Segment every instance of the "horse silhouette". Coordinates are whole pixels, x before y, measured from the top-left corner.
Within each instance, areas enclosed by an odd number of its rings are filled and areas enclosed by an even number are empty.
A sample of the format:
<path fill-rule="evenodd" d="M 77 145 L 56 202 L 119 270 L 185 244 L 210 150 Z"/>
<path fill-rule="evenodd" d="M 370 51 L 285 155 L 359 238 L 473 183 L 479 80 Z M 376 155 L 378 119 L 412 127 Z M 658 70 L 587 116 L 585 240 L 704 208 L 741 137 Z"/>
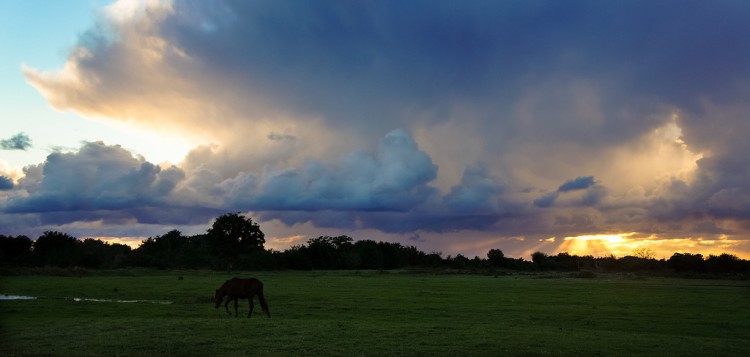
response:
<path fill-rule="evenodd" d="M 238 317 L 238 300 L 247 298 L 249 302 L 249 312 L 247 317 L 251 318 L 254 307 L 253 299 L 257 295 L 263 311 L 270 319 L 270 312 L 266 301 L 263 294 L 263 283 L 255 278 L 242 279 L 240 278 L 232 278 L 224 283 L 220 288 L 216 290 L 214 299 L 215 305 L 217 309 L 224 300 L 225 297 L 228 297 L 224 305 L 228 315 L 231 317 L 231 313 L 228 307 L 229 302 L 234 301 L 235 317 Z"/>

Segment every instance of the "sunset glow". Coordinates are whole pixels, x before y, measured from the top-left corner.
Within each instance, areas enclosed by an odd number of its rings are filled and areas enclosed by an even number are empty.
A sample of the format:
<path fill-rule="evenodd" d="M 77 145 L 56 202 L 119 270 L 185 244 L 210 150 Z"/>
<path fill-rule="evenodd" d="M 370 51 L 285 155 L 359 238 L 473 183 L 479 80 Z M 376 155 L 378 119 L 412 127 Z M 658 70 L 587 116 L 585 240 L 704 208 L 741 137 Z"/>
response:
<path fill-rule="evenodd" d="M 639 256 L 639 250 L 652 253 L 652 258 L 661 259 L 668 259 L 672 254 L 688 252 L 692 254 L 701 254 L 705 256 L 722 254 L 728 252 L 733 252 L 740 258 L 750 257 L 747 251 L 747 245 L 744 240 L 732 240 L 723 235 L 716 240 L 699 238 L 682 238 L 660 239 L 656 234 L 644 238 L 636 237 L 636 232 L 629 233 L 586 235 L 570 237 L 565 237 L 554 253 L 566 252 L 577 255 L 589 255 L 597 257 L 604 257 L 612 255 L 616 257 L 633 256 Z"/>

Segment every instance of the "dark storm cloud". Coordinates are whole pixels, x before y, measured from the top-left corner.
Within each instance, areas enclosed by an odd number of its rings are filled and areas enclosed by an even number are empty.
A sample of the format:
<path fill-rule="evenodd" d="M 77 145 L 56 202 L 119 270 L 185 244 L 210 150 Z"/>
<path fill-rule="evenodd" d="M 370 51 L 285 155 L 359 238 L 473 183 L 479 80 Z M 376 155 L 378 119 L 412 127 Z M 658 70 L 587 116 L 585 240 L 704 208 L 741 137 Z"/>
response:
<path fill-rule="evenodd" d="M 748 72 L 749 46 L 745 40 L 750 28 L 746 20 L 749 6 L 735 2 L 671 1 L 655 2 L 633 1 L 572 1 L 535 4 L 519 1 L 457 3 L 452 1 L 389 1 L 360 3 L 255 1 L 177 2 L 175 6 L 177 15 L 169 17 L 160 28 L 164 36 L 224 82 L 242 87 L 241 93 L 255 93 L 271 103 L 306 114 L 320 114 L 333 121 L 367 129 L 400 126 L 399 112 L 406 109 L 431 111 L 435 120 L 456 101 L 483 103 L 490 98 L 499 102 L 499 110 L 518 99 L 518 89 L 551 77 L 565 82 L 577 78 L 592 80 L 605 95 L 605 115 L 601 130 L 578 128 L 577 132 L 551 121 L 552 126 L 579 140 L 624 140 L 655 124 L 638 115 L 636 104 L 647 107 L 659 103 L 695 108 L 698 98 L 732 99 L 744 79 L 736 74 Z M 550 106 L 568 106 L 552 97 Z"/>
<path fill-rule="evenodd" d="M 24 150 L 24 151 L 28 149 L 32 146 L 30 137 L 24 133 L 19 133 L 7 139 L 0 140 L 0 147 L 4 150 Z"/>
<path fill-rule="evenodd" d="M 558 192 L 565 192 L 575 190 L 581 190 L 586 189 L 594 185 L 594 176 L 587 176 L 585 177 L 579 177 L 575 179 L 568 181 L 564 183 L 558 188 Z"/>
<path fill-rule="evenodd" d="M 165 70 L 188 80 L 177 84 L 183 100 L 205 95 L 212 102 L 240 113 L 265 113 L 276 110 L 323 117 L 334 125 L 346 124 L 348 130 L 359 133 L 374 130 L 376 137 L 405 124 L 404 112 L 428 112 L 420 121 L 441 122 L 458 102 L 486 108 L 491 102 L 485 121 L 507 116 L 528 89 L 550 91 L 544 107 L 533 111 L 539 116 L 555 115 L 545 120 L 547 134 L 598 145 L 625 141 L 661 123 L 646 115 L 664 106 L 678 105 L 692 110 L 701 99 L 733 100 L 746 77 L 737 75 L 748 71 L 748 4 L 730 2 L 676 1 L 573 1 L 530 4 L 525 1 L 480 2 L 428 1 L 327 2 L 233 1 L 194 2 L 177 0 L 163 19 L 158 11 L 147 12 L 131 25 L 155 31 L 147 34 L 163 38 L 176 51 L 163 54 L 161 61 L 169 65 Z M 89 53 L 77 60 L 77 68 L 95 81 L 76 95 L 62 95 L 62 88 L 27 70 L 31 82 L 60 92 L 55 101 L 59 107 L 85 107 L 86 111 L 113 114 L 105 111 L 116 108 L 138 117 L 131 109 L 105 106 L 100 103 L 142 95 L 141 105 L 156 105 L 157 99 L 174 93 L 176 88 L 153 88 L 169 83 L 158 80 L 162 73 L 149 77 L 143 66 L 129 64 L 138 43 L 123 45 L 115 40 L 129 30 L 114 26 L 111 33 L 91 30 L 80 41 Z M 550 80 L 562 86 L 583 82 L 601 94 L 603 115 L 595 126 L 582 124 L 561 87 L 546 88 Z"/>
<path fill-rule="evenodd" d="M 175 1 L 170 11 L 144 12 L 143 19 L 102 32 L 100 27 L 87 33 L 80 41 L 87 53 L 74 61 L 91 88 L 66 86 L 27 70 L 30 82 L 49 91 L 57 106 L 116 116 L 118 111 L 137 120 L 143 113 L 129 109 L 136 106 L 160 107 L 159 103 L 200 99 L 233 113 L 212 118 L 220 123 L 238 115 L 262 115 L 276 111 L 323 118 L 324 122 L 352 135 L 374 139 L 395 128 L 434 124 L 447 120 L 457 104 L 478 109 L 467 120 L 478 120 L 490 138 L 497 136 L 489 150 L 508 150 L 519 140 L 534 139 L 550 143 L 577 141 L 593 150 L 626 142 L 665 123 L 655 114 L 675 109 L 701 113 L 700 102 L 732 102 L 742 99 L 750 71 L 750 47 L 745 40 L 750 32 L 750 5 L 740 2 L 670 1 L 569 1 L 534 3 L 515 1 L 458 3 L 454 1 L 294 2 L 272 1 Z M 150 50 L 173 49 L 160 55 L 163 71 L 150 76 L 147 66 L 137 65 L 151 54 L 138 52 L 140 43 L 117 43 L 118 36 L 157 36 L 168 44 Z M 526 101 L 532 106 L 523 110 L 530 118 L 517 118 L 518 105 Z M 177 82 L 159 79 L 167 74 L 180 78 Z M 149 29 L 149 33 L 132 35 L 134 28 Z M 582 99 L 593 95 L 591 106 Z M 203 115 L 194 120 L 204 124 Z"/>

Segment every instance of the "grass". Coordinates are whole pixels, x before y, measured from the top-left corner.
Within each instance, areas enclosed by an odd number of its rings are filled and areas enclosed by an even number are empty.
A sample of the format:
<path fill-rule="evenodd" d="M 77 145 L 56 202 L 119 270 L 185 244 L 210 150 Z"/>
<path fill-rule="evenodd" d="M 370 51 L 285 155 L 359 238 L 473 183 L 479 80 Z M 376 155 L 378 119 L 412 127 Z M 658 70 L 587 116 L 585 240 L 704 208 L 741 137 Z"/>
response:
<path fill-rule="evenodd" d="M 175 272 L 158 275 L 129 276 L 118 274 L 70 277 L 40 276 L 0 276 L 0 293 L 41 297 L 34 300 L 0 301 L 0 340 L 5 356 L 44 355 L 268 355 L 309 356 L 332 355 L 614 355 L 750 355 L 750 284 L 746 281 L 661 279 L 631 280 L 616 276 L 576 279 L 563 276 L 543 279 L 532 275 L 491 276 L 358 272 L 265 272 L 236 275 L 259 277 L 263 282 L 273 318 L 262 316 L 258 302 L 253 318 L 228 318 L 222 308 L 215 310 L 210 302 L 212 291 L 230 276 L 209 272 Z M 120 300 L 169 300 L 172 304 L 72 301 L 71 297 Z M 247 302 L 240 303 L 240 317 L 247 313 Z"/>

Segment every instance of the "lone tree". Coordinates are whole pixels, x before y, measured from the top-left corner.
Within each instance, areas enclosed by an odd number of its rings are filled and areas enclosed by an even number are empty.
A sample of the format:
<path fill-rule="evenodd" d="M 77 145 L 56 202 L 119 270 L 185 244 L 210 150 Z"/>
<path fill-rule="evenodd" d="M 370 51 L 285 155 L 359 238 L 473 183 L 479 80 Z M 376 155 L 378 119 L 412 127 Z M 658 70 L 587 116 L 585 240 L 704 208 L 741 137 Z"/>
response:
<path fill-rule="evenodd" d="M 490 249 L 487 254 L 488 260 L 490 264 L 494 267 L 500 267 L 503 265 L 504 257 L 504 253 L 499 249 Z"/>
<path fill-rule="evenodd" d="M 207 235 L 214 254 L 226 262 L 228 271 L 231 272 L 235 263 L 237 262 L 241 254 L 249 253 L 258 250 L 263 250 L 265 241 L 264 234 L 257 223 L 239 213 L 227 213 L 217 218 L 214 222 L 211 228 L 207 231 Z"/>

